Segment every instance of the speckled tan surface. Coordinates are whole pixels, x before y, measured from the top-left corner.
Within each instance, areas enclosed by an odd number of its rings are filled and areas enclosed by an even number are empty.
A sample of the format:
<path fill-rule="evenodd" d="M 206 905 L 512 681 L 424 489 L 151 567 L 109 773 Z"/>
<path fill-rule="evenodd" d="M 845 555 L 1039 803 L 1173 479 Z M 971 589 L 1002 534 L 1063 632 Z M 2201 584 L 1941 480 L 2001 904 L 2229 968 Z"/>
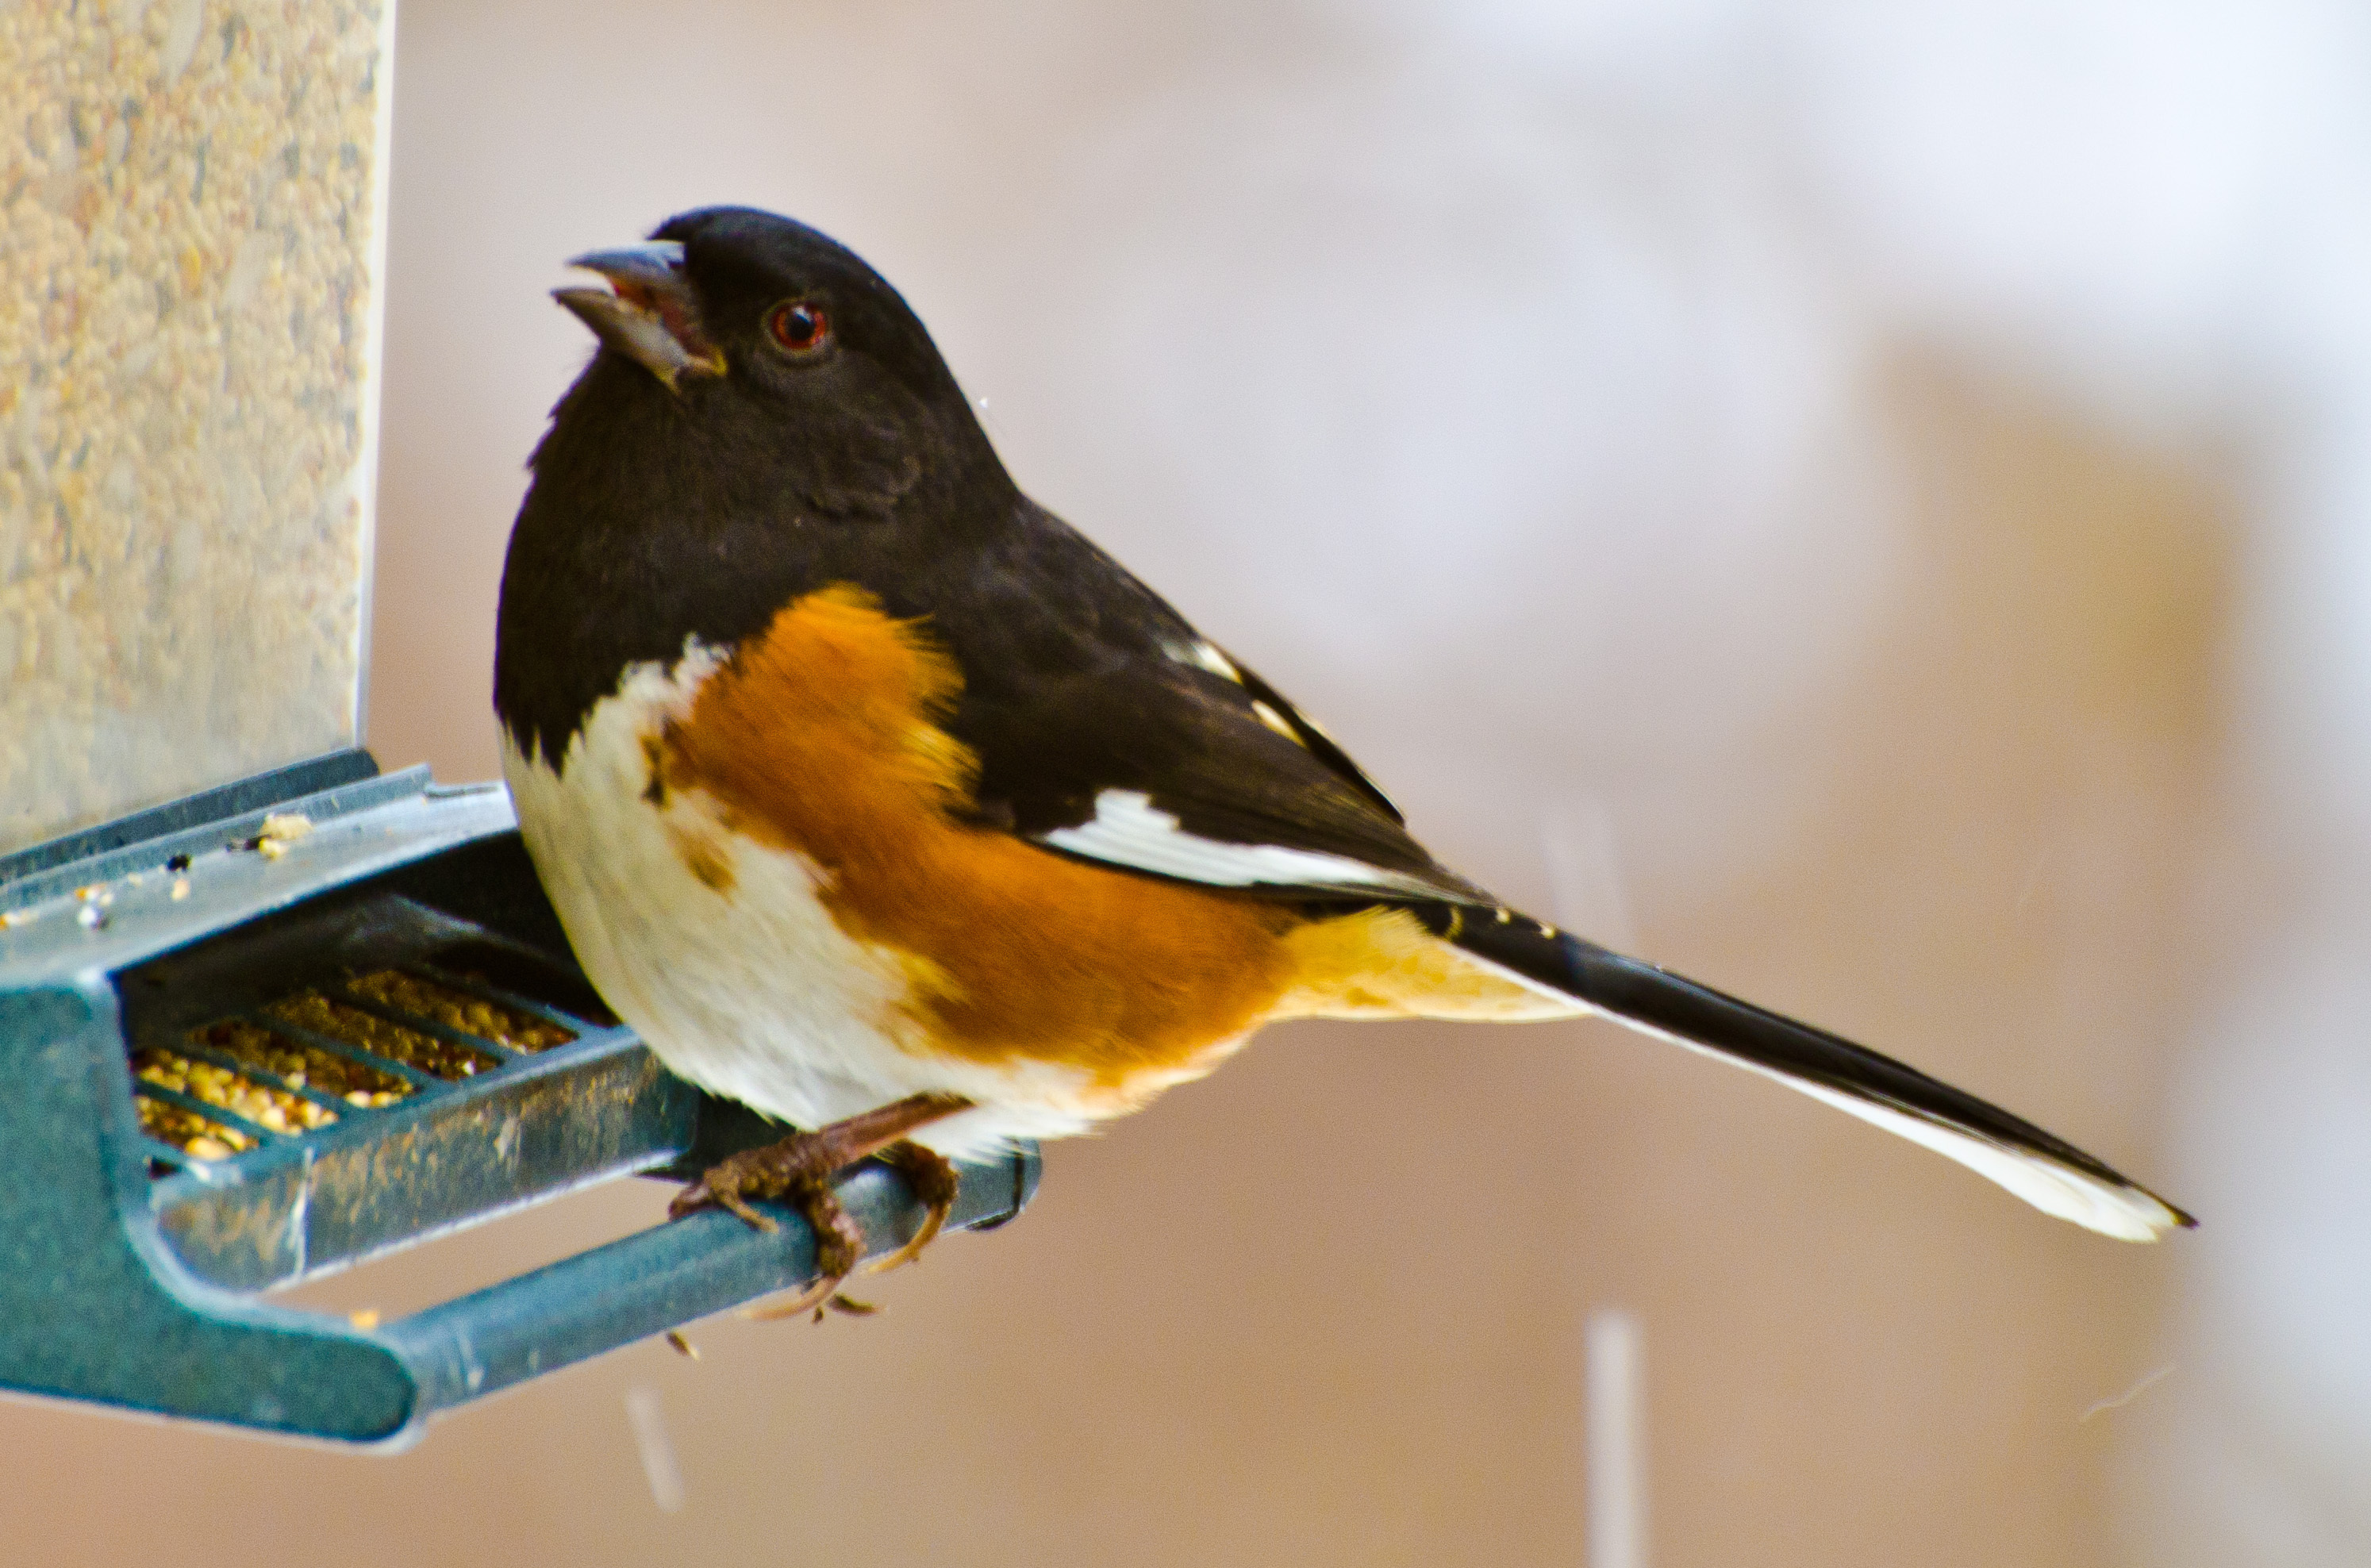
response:
<path fill-rule="evenodd" d="M 0 851 L 357 739 L 369 526 L 375 306 L 386 5 L 361 3 L 226 4 L 224 0 L 24 0 L 0 6 Z"/>

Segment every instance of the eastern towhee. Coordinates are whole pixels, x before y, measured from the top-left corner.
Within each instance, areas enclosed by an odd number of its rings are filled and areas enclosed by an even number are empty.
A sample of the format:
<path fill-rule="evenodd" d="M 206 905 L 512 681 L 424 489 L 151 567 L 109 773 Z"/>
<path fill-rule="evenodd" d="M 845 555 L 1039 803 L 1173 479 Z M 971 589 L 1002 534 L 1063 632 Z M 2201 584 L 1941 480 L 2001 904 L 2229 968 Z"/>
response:
<path fill-rule="evenodd" d="M 1540 923 L 1432 859 L 1378 787 L 1313 721 L 1094 546 L 1017 490 L 920 321 L 864 260 L 814 229 L 757 210 L 720 208 L 677 216 L 645 243 L 576 259 L 608 284 L 556 293 L 601 340 L 539 444 L 503 574 L 495 687 L 507 777 L 532 858 L 590 979 L 674 1072 L 806 1132 L 711 1170 L 677 1208 L 783 1196 L 815 1220 L 823 1277 L 789 1311 L 829 1298 L 862 1248 L 827 1185 L 833 1170 L 875 1151 L 896 1160 L 943 1215 L 954 1160 L 1084 1130 L 1211 1070 L 1266 1021 L 1297 1017 L 1543 1020 L 1601 1013 L 1764 1074 L 1958 1160 L 2046 1211 L 2112 1236 L 2148 1240 L 2190 1218 L 2076 1147 L 1900 1063 Z"/>

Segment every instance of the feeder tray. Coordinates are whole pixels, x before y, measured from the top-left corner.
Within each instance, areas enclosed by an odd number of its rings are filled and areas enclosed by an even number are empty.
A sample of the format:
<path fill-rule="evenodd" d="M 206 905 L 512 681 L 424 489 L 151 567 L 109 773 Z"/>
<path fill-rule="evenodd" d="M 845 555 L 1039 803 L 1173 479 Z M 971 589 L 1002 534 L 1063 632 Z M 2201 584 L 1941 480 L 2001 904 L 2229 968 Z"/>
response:
<path fill-rule="evenodd" d="M 717 1210 L 696 1213 L 409 1316 L 374 1324 L 270 1304 L 265 1293 L 591 1183 L 633 1173 L 688 1180 L 727 1154 L 781 1137 L 783 1129 L 675 1078 L 604 1008 L 579 971 L 526 859 L 502 787 L 435 787 L 423 767 L 381 777 L 366 753 L 353 750 L 271 773 L 0 859 L 0 1388 L 361 1444 L 408 1440 L 431 1413 L 815 1277 L 814 1238 L 804 1219 L 776 1205 L 770 1235 Z M 925 1217 L 899 1175 L 872 1161 L 843 1176 L 839 1193 L 877 1252 L 902 1245 Z M 1039 1160 L 1031 1147 L 992 1166 L 966 1166 L 948 1228 L 988 1228 L 1017 1215 L 1035 1187 Z"/>

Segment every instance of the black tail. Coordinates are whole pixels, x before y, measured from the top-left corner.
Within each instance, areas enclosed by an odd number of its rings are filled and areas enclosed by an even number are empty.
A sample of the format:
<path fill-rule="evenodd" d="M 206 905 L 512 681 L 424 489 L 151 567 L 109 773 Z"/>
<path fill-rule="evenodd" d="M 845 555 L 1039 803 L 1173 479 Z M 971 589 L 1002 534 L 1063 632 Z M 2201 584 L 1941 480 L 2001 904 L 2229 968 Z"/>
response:
<path fill-rule="evenodd" d="M 2127 1239 L 2152 1240 L 2172 1228 L 2194 1226 L 2195 1220 L 2098 1159 L 2022 1119 L 1872 1051 L 1662 970 L 1517 917 L 1499 920 L 1465 909 L 1449 937 L 1467 952 L 1649 1032 L 1758 1071 L 1962 1163 L 2043 1210 L 2099 1232 Z"/>

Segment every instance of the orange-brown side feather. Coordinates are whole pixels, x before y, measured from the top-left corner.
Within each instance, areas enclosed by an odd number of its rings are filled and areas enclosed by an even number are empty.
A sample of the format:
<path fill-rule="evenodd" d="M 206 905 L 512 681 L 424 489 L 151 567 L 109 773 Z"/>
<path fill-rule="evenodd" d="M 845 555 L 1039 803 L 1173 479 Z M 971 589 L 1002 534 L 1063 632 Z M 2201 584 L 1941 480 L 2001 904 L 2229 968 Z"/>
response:
<path fill-rule="evenodd" d="M 1290 910 L 1073 862 L 952 814 L 968 801 L 974 758 L 937 725 L 960 690 L 961 674 L 919 626 L 889 617 L 862 592 L 840 586 L 801 598 L 703 684 L 688 714 L 663 736 L 666 788 L 704 790 L 724 808 L 739 830 L 804 857 L 823 873 L 822 901 L 844 931 L 897 952 L 916 983 L 912 1001 L 930 1047 L 989 1064 L 1024 1056 L 1077 1066 L 1115 1090 L 1140 1071 L 1173 1076 L 1210 1047 L 1251 1030 L 1293 980 L 1283 938 L 1300 920 Z"/>
<path fill-rule="evenodd" d="M 959 817 L 970 799 L 976 759 L 939 726 L 961 690 L 961 673 L 920 625 L 889 617 L 869 594 L 841 585 L 799 599 L 704 682 L 688 714 L 659 737 L 664 777 L 653 790 L 700 789 L 719 802 L 736 829 L 803 857 L 822 873 L 821 899 L 843 931 L 896 953 L 913 983 L 908 1001 L 926 1047 L 990 1065 L 1025 1057 L 1078 1066 L 1123 1101 L 1208 1069 L 1225 1048 L 1273 1016 L 1547 1017 L 1541 999 L 1435 940 L 1404 912 L 1375 910 L 1315 922 L 1287 907 L 1073 861 Z"/>

